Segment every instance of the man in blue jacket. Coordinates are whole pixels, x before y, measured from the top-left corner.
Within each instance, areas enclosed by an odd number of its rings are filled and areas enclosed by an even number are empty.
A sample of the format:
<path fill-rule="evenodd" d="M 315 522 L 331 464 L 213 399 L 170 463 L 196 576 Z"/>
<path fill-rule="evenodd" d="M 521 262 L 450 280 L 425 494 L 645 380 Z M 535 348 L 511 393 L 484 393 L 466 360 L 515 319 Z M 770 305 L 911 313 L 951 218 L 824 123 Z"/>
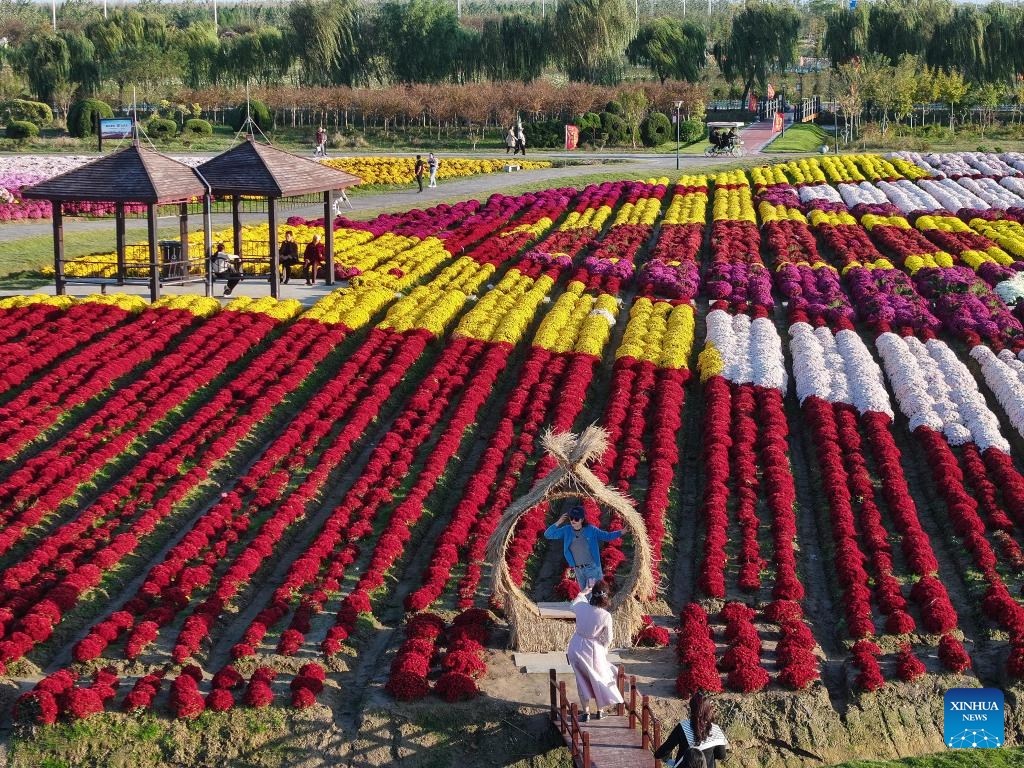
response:
<path fill-rule="evenodd" d="M 585 589 L 589 581 L 595 583 L 603 578 L 598 541 L 612 541 L 622 537 L 623 531 L 605 531 L 588 523 L 583 506 L 575 506 L 566 514 L 561 515 L 557 521 L 547 528 L 544 534 L 545 538 L 551 540 L 561 540 L 563 544 L 563 554 L 570 567 L 574 569 L 575 577 L 581 589 Z"/>

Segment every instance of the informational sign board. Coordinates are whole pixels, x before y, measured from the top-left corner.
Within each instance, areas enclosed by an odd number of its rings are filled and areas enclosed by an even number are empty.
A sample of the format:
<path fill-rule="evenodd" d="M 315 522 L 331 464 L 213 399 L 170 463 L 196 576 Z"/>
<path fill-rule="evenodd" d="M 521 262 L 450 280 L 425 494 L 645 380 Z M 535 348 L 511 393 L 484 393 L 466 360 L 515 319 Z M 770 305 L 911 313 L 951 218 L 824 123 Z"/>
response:
<path fill-rule="evenodd" d="M 117 139 L 130 138 L 132 134 L 132 121 L 129 117 L 122 119 L 100 119 L 99 124 L 100 137 L 103 139 Z"/>

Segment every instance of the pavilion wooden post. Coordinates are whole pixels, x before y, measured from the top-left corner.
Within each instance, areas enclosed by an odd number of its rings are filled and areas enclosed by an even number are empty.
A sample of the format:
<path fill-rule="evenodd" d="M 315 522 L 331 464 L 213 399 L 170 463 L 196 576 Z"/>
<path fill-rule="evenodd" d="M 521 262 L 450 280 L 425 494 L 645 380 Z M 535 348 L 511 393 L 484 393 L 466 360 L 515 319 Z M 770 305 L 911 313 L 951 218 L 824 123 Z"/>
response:
<path fill-rule="evenodd" d="M 179 234 L 181 245 L 181 263 L 179 267 L 179 273 L 183 279 L 188 278 L 191 271 L 191 266 L 189 256 L 189 238 L 188 215 L 188 201 L 183 201 L 179 207 Z"/>
<path fill-rule="evenodd" d="M 325 281 L 327 285 L 334 285 L 334 266 L 333 203 L 333 192 L 329 190 L 324 193 L 325 253 L 326 268 L 327 272 Z"/>
<path fill-rule="evenodd" d="M 278 247 L 276 198 L 268 197 L 268 206 L 269 243 L 270 257 L 270 266 L 271 272 L 270 276 L 271 296 L 276 299 L 279 298 L 280 288 L 279 260 Z"/>
<path fill-rule="evenodd" d="M 206 278 L 205 295 L 210 298 L 213 294 L 212 255 L 213 251 L 212 236 L 211 207 L 211 195 L 208 193 L 203 196 L 204 241 L 204 263 L 203 267 Z"/>
<path fill-rule="evenodd" d="M 242 232 L 240 218 L 240 195 L 234 194 L 232 197 L 232 216 L 233 238 L 233 253 L 241 257 L 242 255 Z"/>
<path fill-rule="evenodd" d="M 66 285 L 64 267 L 63 217 L 62 216 L 62 202 L 58 200 L 51 200 L 54 244 L 55 295 L 64 295 L 66 291 Z"/>
<path fill-rule="evenodd" d="M 160 298 L 160 281 L 158 257 L 156 204 L 148 202 L 147 207 L 148 239 L 150 276 L 150 293 L 152 303 Z"/>
<path fill-rule="evenodd" d="M 125 223 L 125 207 L 123 202 L 117 202 L 115 208 L 116 249 L 117 271 L 117 285 L 122 287 L 125 283 L 126 273 Z"/>

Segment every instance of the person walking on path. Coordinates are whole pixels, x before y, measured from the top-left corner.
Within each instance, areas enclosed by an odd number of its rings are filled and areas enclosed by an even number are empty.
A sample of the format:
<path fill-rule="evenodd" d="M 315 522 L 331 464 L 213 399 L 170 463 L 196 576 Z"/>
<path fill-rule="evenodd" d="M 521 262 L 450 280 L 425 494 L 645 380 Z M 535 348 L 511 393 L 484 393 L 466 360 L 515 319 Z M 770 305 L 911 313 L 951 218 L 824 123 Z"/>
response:
<path fill-rule="evenodd" d="M 429 179 L 428 188 L 437 188 L 437 183 L 436 178 L 439 166 L 439 160 L 433 153 L 429 153 L 427 164 L 429 171 Z"/>
<path fill-rule="evenodd" d="M 419 188 L 417 189 L 420 194 L 423 190 L 423 176 L 425 165 L 421 155 L 416 155 L 416 158 L 414 166 L 414 176 Z"/>
<path fill-rule="evenodd" d="M 506 154 L 508 154 L 514 150 L 517 150 L 517 141 L 514 126 L 509 128 L 505 138 L 506 150 Z"/>
<path fill-rule="evenodd" d="M 215 277 L 227 280 L 223 296 L 230 296 L 233 290 L 242 279 L 241 264 L 241 256 L 227 253 L 223 241 L 216 246 L 216 251 L 212 258 L 212 270 Z"/>
<path fill-rule="evenodd" d="M 569 513 L 560 516 L 557 521 L 547 528 L 544 533 L 545 539 L 562 541 L 564 557 L 574 572 L 576 580 L 582 590 L 589 582 L 596 582 L 603 578 L 598 541 L 612 541 L 622 537 L 623 530 L 605 531 L 588 523 L 583 506 L 574 506 Z"/>
<path fill-rule="evenodd" d="M 306 278 L 306 285 L 314 285 L 316 280 L 317 271 L 325 256 L 325 249 L 324 245 L 321 241 L 319 234 L 314 234 L 312 240 L 306 247 L 304 253 L 304 263 Z"/>
<path fill-rule="evenodd" d="M 291 268 L 299 264 L 298 244 L 294 239 L 293 232 L 287 231 L 285 235 L 285 240 L 280 244 L 279 251 L 279 262 L 283 284 L 288 284 L 291 276 Z"/>
<path fill-rule="evenodd" d="M 314 155 L 316 157 L 326 157 L 326 150 L 327 134 L 323 124 L 317 129 L 315 137 L 316 147 Z"/>
<path fill-rule="evenodd" d="M 587 722 L 590 717 L 590 701 L 595 700 L 598 707 L 593 719 L 602 718 L 602 708 L 624 702 L 616 683 L 616 668 L 608 661 L 608 647 L 612 644 L 613 632 L 612 617 L 608 610 L 610 606 L 609 587 L 603 580 L 596 582 L 590 581 L 570 605 L 576 619 L 576 627 L 566 652 L 571 667 L 575 675 L 581 709 L 580 722 Z"/>
<path fill-rule="evenodd" d="M 699 690 L 693 694 L 690 700 L 690 719 L 680 721 L 671 732 L 662 745 L 658 747 L 654 754 L 655 760 L 665 760 L 668 768 L 715 768 L 716 760 L 726 759 L 728 742 L 722 729 L 713 722 L 714 712 L 710 702 Z M 667 760 L 675 749 L 675 759 L 671 761 Z"/>
<path fill-rule="evenodd" d="M 526 136 L 521 125 L 517 125 L 515 135 L 515 148 L 513 154 L 514 157 L 520 151 L 525 158 L 526 155 Z"/>

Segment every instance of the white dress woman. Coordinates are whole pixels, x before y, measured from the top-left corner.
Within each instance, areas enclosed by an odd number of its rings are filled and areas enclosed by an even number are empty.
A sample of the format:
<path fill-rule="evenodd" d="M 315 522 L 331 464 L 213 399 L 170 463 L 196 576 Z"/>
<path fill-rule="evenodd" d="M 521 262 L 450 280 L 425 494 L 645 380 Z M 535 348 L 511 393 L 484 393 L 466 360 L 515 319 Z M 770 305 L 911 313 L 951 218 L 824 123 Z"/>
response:
<path fill-rule="evenodd" d="M 607 583 L 601 581 L 582 591 L 570 605 L 576 617 L 576 628 L 567 650 L 568 661 L 575 674 L 582 713 L 579 718 L 582 723 L 589 719 L 590 700 L 597 700 L 595 719 L 601 718 L 601 708 L 624 702 L 616 683 L 616 668 L 608 661 L 608 648 L 612 642 L 613 632 L 612 618 L 607 609 L 610 605 Z"/>

